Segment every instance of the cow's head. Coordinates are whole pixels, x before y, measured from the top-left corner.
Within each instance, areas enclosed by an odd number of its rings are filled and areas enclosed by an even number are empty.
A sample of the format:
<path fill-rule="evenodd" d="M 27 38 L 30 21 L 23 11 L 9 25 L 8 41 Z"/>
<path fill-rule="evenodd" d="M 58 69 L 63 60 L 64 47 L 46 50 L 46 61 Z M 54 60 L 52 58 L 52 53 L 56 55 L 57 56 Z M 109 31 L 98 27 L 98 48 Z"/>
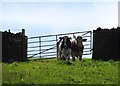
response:
<path fill-rule="evenodd" d="M 83 39 L 83 37 L 81 36 L 77 36 L 77 38 L 75 39 L 82 41 L 82 42 L 86 42 L 87 40 L 88 39 Z"/>
<path fill-rule="evenodd" d="M 67 36 L 63 36 L 65 37 L 59 37 L 60 40 L 62 40 L 62 44 L 61 47 L 66 49 L 71 48 L 71 41 L 70 40 L 71 38 Z"/>
<path fill-rule="evenodd" d="M 81 43 L 87 41 L 87 39 L 83 39 L 83 37 L 81 36 L 77 36 L 77 38 L 74 34 L 74 37 L 77 42 L 77 44 L 83 44 Z"/>

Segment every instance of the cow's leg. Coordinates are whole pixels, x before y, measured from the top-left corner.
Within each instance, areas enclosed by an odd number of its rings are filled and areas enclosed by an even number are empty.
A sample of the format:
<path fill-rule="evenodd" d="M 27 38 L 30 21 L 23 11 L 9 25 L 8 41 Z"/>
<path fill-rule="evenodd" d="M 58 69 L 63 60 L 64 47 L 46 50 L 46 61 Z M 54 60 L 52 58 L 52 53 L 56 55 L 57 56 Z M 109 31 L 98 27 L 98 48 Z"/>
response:
<path fill-rule="evenodd" d="M 79 60 L 82 61 L 82 54 L 79 55 Z"/>
<path fill-rule="evenodd" d="M 57 60 L 61 59 L 60 58 L 60 55 L 58 51 L 57 53 Z"/>
<path fill-rule="evenodd" d="M 68 62 L 70 59 L 71 53 L 71 49 L 69 49 L 68 58 Z"/>
<path fill-rule="evenodd" d="M 68 60 L 69 62 L 70 58 L 68 55 Z"/>
<path fill-rule="evenodd" d="M 74 54 L 72 57 L 73 61 L 75 61 L 76 60 Z"/>
<path fill-rule="evenodd" d="M 71 52 L 71 56 L 73 61 L 75 61 L 75 56 L 72 50 Z"/>
<path fill-rule="evenodd" d="M 71 55 L 74 62 L 76 60 L 74 55 Z"/>
<path fill-rule="evenodd" d="M 75 58 L 75 57 L 72 57 L 73 61 L 77 60 Z"/>
<path fill-rule="evenodd" d="M 74 62 L 75 60 L 75 55 L 71 55 L 73 60 Z"/>
<path fill-rule="evenodd" d="M 66 58 L 64 54 L 62 52 L 61 59 L 62 60 L 66 60 Z"/>
<path fill-rule="evenodd" d="M 81 61 L 82 60 L 82 56 L 79 56 L 79 60 Z"/>
<path fill-rule="evenodd" d="M 61 60 L 61 51 L 58 51 L 58 55 L 57 59 L 60 60 Z"/>
<path fill-rule="evenodd" d="M 66 60 L 66 57 L 64 55 L 63 60 Z"/>
<path fill-rule="evenodd" d="M 68 55 L 68 62 L 70 59 L 70 55 Z"/>
<path fill-rule="evenodd" d="M 79 60 L 82 60 L 82 52 L 80 52 L 79 56 Z"/>

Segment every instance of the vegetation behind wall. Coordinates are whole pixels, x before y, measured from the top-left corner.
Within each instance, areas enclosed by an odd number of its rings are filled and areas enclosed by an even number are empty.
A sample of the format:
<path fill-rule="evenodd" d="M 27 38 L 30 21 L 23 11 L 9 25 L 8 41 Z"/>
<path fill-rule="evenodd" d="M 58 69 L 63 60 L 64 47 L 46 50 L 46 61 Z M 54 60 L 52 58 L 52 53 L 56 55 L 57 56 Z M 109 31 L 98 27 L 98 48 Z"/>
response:
<path fill-rule="evenodd" d="M 106 29 L 97 28 L 97 30 L 94 30 L 93 33 L 93 54 L 92 59 L 97 60 L 101 60 L 99 59 L 104 60 L 108 60 L 113 59 L 111 60 L 116 60 L 120 59 L 120 27 L 116 28 L 108 29 Z"/>
<path fill-rule="evenodd" d="M 27 36 L 25 36 L 25 30 L 23 29 L 21 30 L 23 31 L 15 34 L 10 32 L 10 30 L 7 32 L 8 31 L 2 32 L 2 60 L 3 62 L 16 61 L 26 61 L 27 59 Z"/>

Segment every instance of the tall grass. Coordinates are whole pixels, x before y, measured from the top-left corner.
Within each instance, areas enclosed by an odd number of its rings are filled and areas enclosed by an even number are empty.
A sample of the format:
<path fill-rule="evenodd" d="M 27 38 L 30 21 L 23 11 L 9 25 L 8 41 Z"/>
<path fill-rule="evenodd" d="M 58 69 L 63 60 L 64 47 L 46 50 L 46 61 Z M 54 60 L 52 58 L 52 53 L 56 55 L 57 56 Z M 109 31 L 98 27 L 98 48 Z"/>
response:
<path fill-rule="evenodd" d="M 2 63 L 2 68 L 3 66 L 2 73 L 2 83 L 5 84 L 118 84 L 118 61 L 94 61 L 89 59 L 85 59 L 82 61 L 76 60 L 75 62 L 71 61 L 71 64 L 69 64 L 66 62 L 62 61 L 58 61 L 55 59 L 42 59 L 44 60 L 39 60 L 35 61 L 33 60 L 26 62 L 20 62 L 6 63 Z"/>

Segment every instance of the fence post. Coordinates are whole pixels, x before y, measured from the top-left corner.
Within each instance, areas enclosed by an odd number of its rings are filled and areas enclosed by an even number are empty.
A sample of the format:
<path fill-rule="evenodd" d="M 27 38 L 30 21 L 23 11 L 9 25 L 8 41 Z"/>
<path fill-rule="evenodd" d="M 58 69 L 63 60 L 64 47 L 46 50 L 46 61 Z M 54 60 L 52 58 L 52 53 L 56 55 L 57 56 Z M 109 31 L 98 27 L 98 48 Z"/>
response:
<path fill-rule="evenodd" d="M 56 37 L 56 48 L 57 56 L 58 58 L 58 54 L 57 43 L 57 34 Z"/>
<path fill-rule="evenodd" d="M 39 37 L 39 57 L 41 61 L 41 37 Z"/>
<path fill-rule="evenodd" d="M 0 30 L 0 71 L 2 71 L 2 32 Z M 0 80 L 0 85 L 2 86 L 2 72 L 0 72 L 0 77 L 1 75 Z"/>
<path fill-rule="evenodd" d="M 75 35 L 74 34 L 73 32 L 73 39 Z"/>
<path fill-rule="evenodd" d="M 92 41 L 93 43 L 92 38 L 92 31 L 90 31 L 90 54 L 92 54 Z"/>

